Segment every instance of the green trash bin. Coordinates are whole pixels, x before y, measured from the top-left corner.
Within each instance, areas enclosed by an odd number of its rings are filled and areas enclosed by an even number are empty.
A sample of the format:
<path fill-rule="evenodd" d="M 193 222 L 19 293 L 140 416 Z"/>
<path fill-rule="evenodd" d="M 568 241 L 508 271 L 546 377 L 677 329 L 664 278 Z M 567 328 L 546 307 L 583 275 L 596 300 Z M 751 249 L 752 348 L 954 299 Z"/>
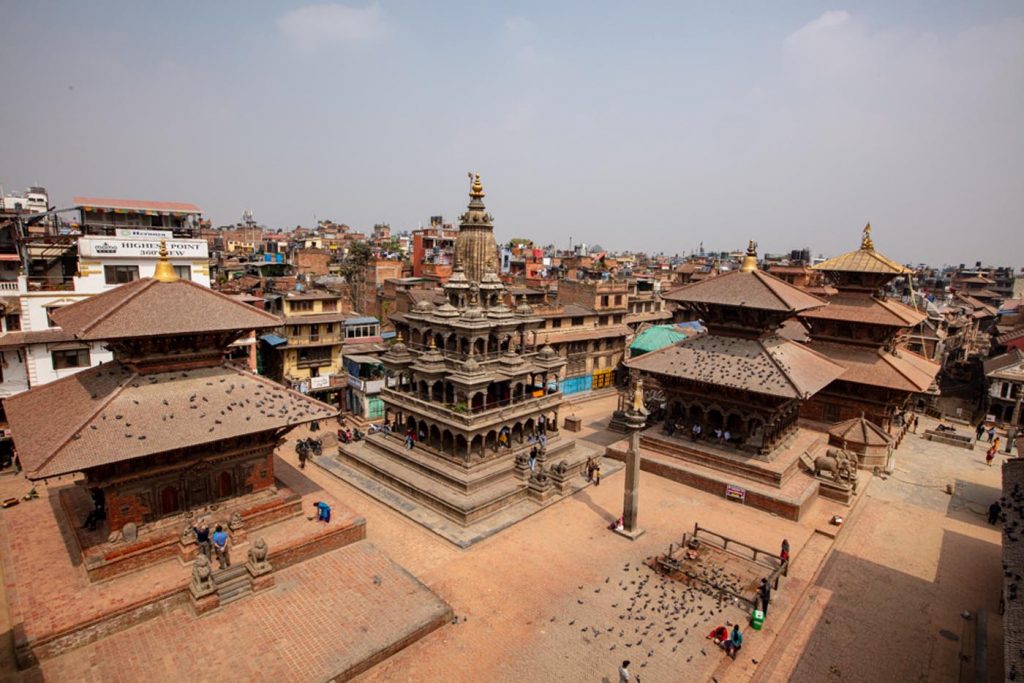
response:
<path fill-rule="evenodd" d="M 764 622 L 764 612 L 759 609 L 755 609 L 752 614 L 751 621 L 752 628 L 756 630 L 761 630 Z"/>

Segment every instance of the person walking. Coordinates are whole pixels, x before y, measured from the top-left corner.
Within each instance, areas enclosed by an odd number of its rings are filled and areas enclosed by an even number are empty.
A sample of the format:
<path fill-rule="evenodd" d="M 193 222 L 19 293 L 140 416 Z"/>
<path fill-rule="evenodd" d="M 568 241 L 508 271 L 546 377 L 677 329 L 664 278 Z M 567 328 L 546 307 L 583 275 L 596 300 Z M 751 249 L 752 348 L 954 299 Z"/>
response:
<path fill-rule="evenodd" d="M 991 467 L 997 450 L 997 446 L 993 445 L 989 447 L 986 453 L 985 460 L 986 464 Z"/>
<path fill-rule="evenodd" d="M 790 559 L 790 545 L 787 539 L 783 539 L 780 551 L 780 559 L 784 565 L 783 576 L 788 576 L 788 563 Z"/>
<path fill-rule="evenodd" d="M 618 672 L 619 676 L 619 683 L 628 683 L 631 679 L 630 673 L 628 669 L 630 664 L 630 660 L 624 660 L 619 668 Z"/>
<path fill-rule="evenodd" d="M 995 437 L 995 427 L 994 425 L 990 427 L 989 427 L 987 431 L 988 439 L 988 443 L 992 443 Z"/>
<path fill-rule="evenodd" d="M 919 417 L 916 413 L 913 418 L 912 427 L 912 432 L 916 434 L 917 432 L 919 421 Z"/>
<path fill-rule="evenodd" d="M 224 531 L 221 525 L 217 525 L 212 537 L 213 550 L 219 565 L 220 570 L 230 566 L 230 559 L 228 543 L 229 539 L 228 533 Z"/>
<path fill-rule="evenodd" d="M 211 559 L 211 552 L 210 529 L 204 518 L 204 520 L 199 521 L 198 526 L 193 526 L 193 531 L 195 535 L 199 552 L 207 557 L 207 559 Z"/>
<path fill-rule="evenodd" d="M 760 586 L 758 590 L 760 600 L 763 614 L 766 618 L 767 614 L 771 596 L 771 588 L 766 578 L 762 578 Z"/>
<path fill-rule="evenodd" d="M 999 500 L 993 502 L 990 506 L 988 510 L 988 523 L 994 526 L 997 522 L 1001 513 L 1001 506 Z"/>
<path fill-rule="evenodd" d="M 595 461 L 594 472 L 594 485 L 599 487 L 601 479 L 601 468 L 600 463 Z"/>
<path fill-rule="evenodd" d="M 980 441 L 985 431 L 984 421 L 977 426 L 976 431 L 976 441 Z"/>

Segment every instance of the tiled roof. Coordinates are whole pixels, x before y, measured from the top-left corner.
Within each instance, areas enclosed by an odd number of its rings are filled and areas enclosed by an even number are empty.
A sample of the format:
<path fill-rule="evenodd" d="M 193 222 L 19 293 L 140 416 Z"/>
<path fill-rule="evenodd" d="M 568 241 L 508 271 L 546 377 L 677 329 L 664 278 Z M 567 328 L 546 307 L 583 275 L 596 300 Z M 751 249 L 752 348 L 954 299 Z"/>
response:
<path fill-rule="evenodd" d="M 663 295 L 664 299 L 684 303 L 700 303 L 718 305 L 740 306 L 761 310 L 793 313 L 823 306 L 826 302 L 801 290 L 770 274 L 760 270 L 749 271 L 736 270 L 677 288 Z"/>
<path fill-rule="evenodd" d="M 770 336 L 754 339 L 704 334 L 688 338 L 674 345 L 642 355 L 625 363 L 628 367 L 657 374 L 681 378 L 710 385 L 740 389 L 762 394 L 787 398 L 807 398 L 820 390 L 843 373 L 843 367 L 803 345 L 775 336 Z"/>
<path fill-rule="evenodd" d="M 81 340 L 110 340 L 137 337 L 180 335 L 207 332 L 260 329 L 279 326 L 281 322 L 278 317 L 188 280 L 161 282 L 149 277 L 125 284 L 75 303 L 55 309 L 51 314 L 52 320 Z"/>
<path fill-rule="evenodd" d="M 0 348 L 10 348 L 34 344 L 43 344 L 73 341 L 76 336 L 58 327 L 32 331 L 17 331 L 0 334 Z"/>
<path fill-rule="evenodd" d="M 940 368 L 940 365 L 905 349 L 900 350 L 894 354 L 883 349 L 860 347 L 845 344 L 814 342 L 811 347 L 845 368 L 840 379 L 854 383 L 889 388 L 912 393 L 925 392 L 931 387 Z"/>
<path fill-rule="evenodd" d="M 71 200 L 75 206 L 142 211 L 154 211 L 176 213 L 201 213 L 201 209 L 194 204 L 189 203 L 157 201 L 87 197 L 76 196 Z"/>
<path fill-rule="evenodd" d="M 1005 333 L 997 337 L 996 341 L 1000 344 L 1006 344 L 1017 339 L 1024 338 L 1024 326 L 1022 326 Z"/>
<path fill-rule="evenodd" d="M 579 317 L 594 316 L 598 314 L 595 310 L 576 304 L 569 303 L 559 308 L 548 308 L 538 305 L 536 308 L 536 314 L 540 317 L 547 319 L 552 318 Z"/>
<path fill-rule="evenodd" d="M 593 327 L 587 327 L 576 329 L 571 327 L 551 330 L 537 330 L 538 344 L 550 343 L 554 344 L 593 339 L 598 339 L 618 337 L 625 337 L 633 332 L 624 324 Z"/>
<path fill-rule="evenodd" d="M 815 270 L 837 272 L 885 273 L 895 275 L 911 273 L 910 269 L 886 257 L 875 250 L 862 248 L 827 260 L 811 267 Z"/>
<path fill-rule="evenodd" d="M 195 370 L 139 375 L 118 362 L 106 363 L 6 399 L 5 407 L 19 456 L 29 478 L 36 479 L 82 471 L 89 468 L 257 432 L 333 417 L 336 409 L 236 367 L 225 365 Z"/>
<path fill-rule="evenodd" d="M 985 375 L 991 378 L 1014 379 L 1019 380 L 1024 379 L 1021 375 L 1021 371 L 1017 367 L 1024 363 L 1024 350 L 1014 347 L 1006 353 L 1000 355 L 986 360 L 983 365 Z"/>
<path fill-rule="evenodd" d="M 869 323 L 893 327 L 909 327 L 917 325 L 927 317 L 927 313 L 912 308 L 896 301 L 852 294 L 840 293 L 830 299 L 828 306 L 804 312 L 799 315 L 805 318 Z"/>
<path fill-rule="evenodd" d="M 887 446 L 894 440 L 880 427 L 862 417 L 857 417 L 834 425 L 828 431 L 829 435 L 845 441 L 848 444 L 871 446 Z"/>

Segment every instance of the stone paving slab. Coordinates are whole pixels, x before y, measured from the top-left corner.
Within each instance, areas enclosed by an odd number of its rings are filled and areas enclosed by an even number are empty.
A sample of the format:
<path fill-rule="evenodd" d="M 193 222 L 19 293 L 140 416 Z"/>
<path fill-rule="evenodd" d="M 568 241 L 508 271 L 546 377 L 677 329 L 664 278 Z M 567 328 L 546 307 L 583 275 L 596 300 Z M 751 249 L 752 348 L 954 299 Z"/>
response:
<path fill-rule="evenodd" d="M 461 548 L 467 548 L 490 537 L 557 502 L 563 498 L 557 495 L 541 504 L 528 500 L 523 500 L 482 520 L 466 526 L 462 526 L 444 515 L 338 460 L 336 456 L 322 455 L 311 460 L 333 476 L 353 486 L 408 517 L 432 532 Z M 602 456 L 601 467 L 604 478 L 624 468 L 623 463 Z M 570 496 L 592 485 L 584 477 L 573 477 Z"/>
<path fill-rule="evenodd" d="M 346 680 L 450 621 L 450 606 L 367 541 L 361 541 L 275 573 L 275 587 L 197 619 L 184 607 L 87 646 L 41 663 L 42 677 L 57 681 L 114 681 L 125 680 L 322 681 L 330 679 Z"/>

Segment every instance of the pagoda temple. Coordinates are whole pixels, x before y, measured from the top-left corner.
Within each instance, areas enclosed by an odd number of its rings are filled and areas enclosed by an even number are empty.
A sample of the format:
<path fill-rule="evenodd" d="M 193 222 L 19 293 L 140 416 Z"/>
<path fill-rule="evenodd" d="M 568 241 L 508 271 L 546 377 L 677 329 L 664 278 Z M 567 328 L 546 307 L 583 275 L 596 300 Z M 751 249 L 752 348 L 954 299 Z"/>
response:
<path fill-rule="evenodd" d="M 177 279 L 163 245 L 154 277 L 137 280 L 52 312 L 52 319 L 80 342 L 104 341 L 113 352 L 114 360 L 9 398 L 5 403 L 16 447 L 28 479 L 37 480 L 81 474 L 80 484 L 105 500 L 106 520 L 97 533 L 103 538 L 132 524 L 137 528 L 210 506 L 237 512 L 240 521 L 256 508 L 266 521 L 279 506 L 281 515 L 297 513 L 275 485 L 273 452 L 288 431 L 301 424 L 334 416 L 337 410 L 225 361 L 229 344 L 254 329 L 274 328 L 281 323 L 276 317 L 187 280 Z M 73 529 L 82 521 L 71 519 Z"/>
<path fill-rule="evenodd" d="M 666 347 L 627 360 L 626 367 L 643 382 L 648 411 L 660 417 L 639 436 L 640 468 L 713 494 L 722 495 L 797 521 L 820 494 L 849 504 L 855 491 L 854 483 L 837 479 L 822 480 L 801 469 L 800 461 L 810 462 L 827 447 L 822 433 L 798 426 L 801 405 L 842 373 L 842 367 L 808 347 L 779 335 L 782 324 L 798 313 L 824 307 L 826 302 L 758 268 L 756 244 L 751 241 L 740 269 L 677 288 L 664 297 L 700 318 L 708 332 L 688 337 Z M 627 462 L 627 441 L 608 445 L 606 456 Z"/>
<path fill-rule="evenodd" d="M 927 318 L 927 313 L 879 295 L 883 287 L 897 277 L 909 275 L 911 271 L 875 250 L 869 223 L 864 229 L 860 248 L 813 266 L 815 270 L 822 272 L 838 292 L 829 298 L 829 305 L 799 312 L 798 316 L 807 328 L 810 338 L 809 347 L 843 367 L 842 375 L 803 405 L 801 415 L 805 418 L 829 424 L 863 417 L 890 433 L 901 430 L 896 417 L 913 408 L 916 397 L 932 391 L 940 365 L 906 349 L 905 343 L 911 330 Z"/>
<path fill-rule="evenodd" d="M 385 421 L 394 428 L 391 434 L 376 434 L 359 443 L 340 446 L 340 462 L 363 473 L 461 525 L 470 525 L 516 504 L 528 504 L 523 514 L 582 485 L 579 474 L 589 454 L 587 448 L 561 436 L 559 421 L 563 398 L 555 380 L 565 361 L 549 345 L 538 346 L 537 331 L 543 322 L 525 302 L 513 310 L 505 305 L 505 287 L 496 274 L 497 249 L 490 215 L 485 212 L 483 187 L 478 175 L 471 177 L 470 201 L 456 240 L 454 272 L 444 287 L 444 301 L 439 305 L 424 299 L 409 313 L 391 315 L 398 339 L 381 358 L 387 375 L 381 395 L 385 405 Z M 537 447 L 538 457 L 532 469 L 528 466 L 529 454 Z"/>
<path fill-rule="evenodd" d="M 751 242 L 740 269 L 675 289 L 664 297 L 696 313 L 707 328 L 707 334 L 693 336 L 660 350 L 627 361 L 628 368 L 653 377 L 663 392 L 668 421 L 688 430 L 698 424 L 706 438 L 716 430 L 729 431 L 730 446 L 767 457 L 796 430 L 801 404 L 840 375 L 843 368 L 815 351 L 776 334 L 784 322 L 796 314 L 825 307 L 827 303 L 757 268 L 756 244 Z"/>

